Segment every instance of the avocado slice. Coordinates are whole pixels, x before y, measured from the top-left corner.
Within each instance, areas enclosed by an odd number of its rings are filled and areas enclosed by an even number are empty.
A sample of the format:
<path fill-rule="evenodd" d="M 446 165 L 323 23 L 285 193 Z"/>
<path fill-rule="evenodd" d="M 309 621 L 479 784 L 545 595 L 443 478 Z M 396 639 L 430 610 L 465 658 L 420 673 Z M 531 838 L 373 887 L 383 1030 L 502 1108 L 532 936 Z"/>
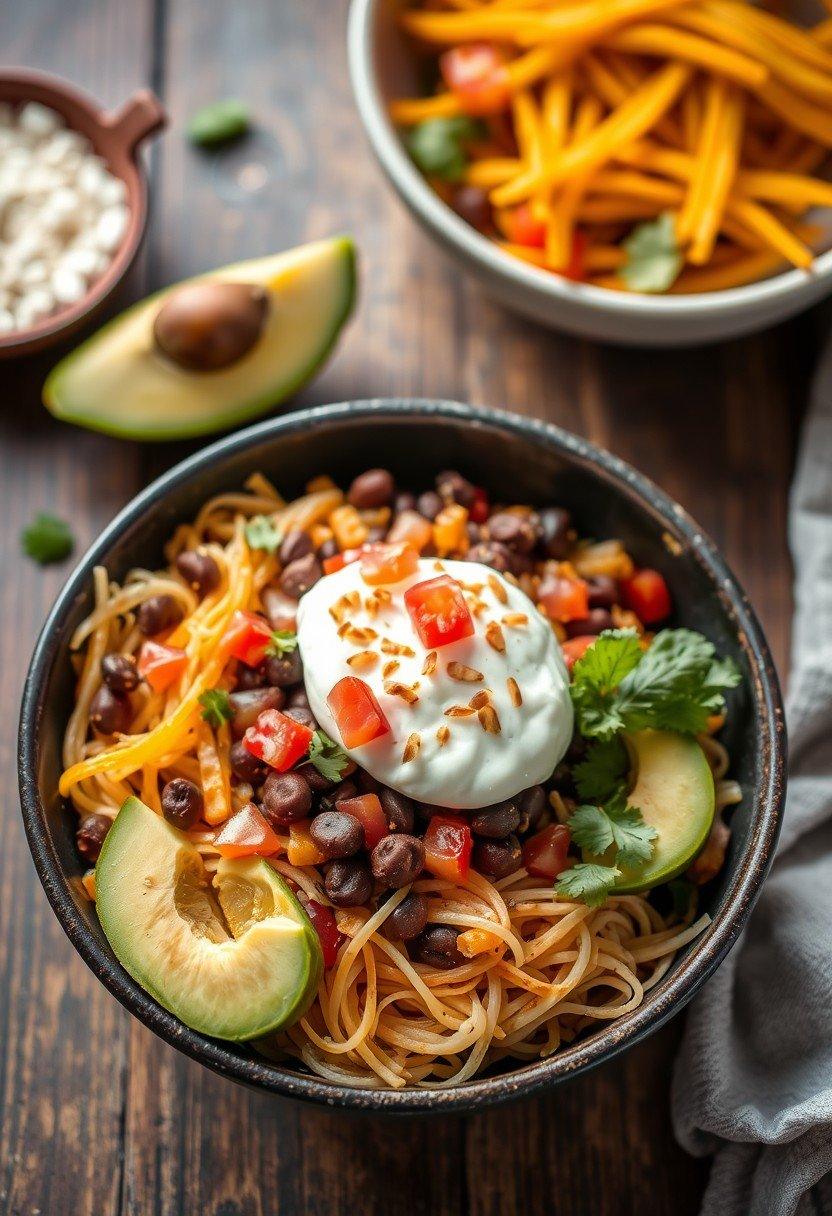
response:
<path fill-rule="evenodd" d="M 320 944 L 311 922 L 286 883 L 263 858 L 222 859 L 212 881 L 199 853 L 186 837 L 135 797 L 126 800 L 106 837 L 96 868 L 96 902 L 100 922 L 119 962 L 150 995 L 194 1030 L 222 1039 L 244 1041 L 283 1029 L 303 1015 L 314 998 L 324 968 Z"/>
<path fill-rule="evenodd" d="M 657 831 L 652 856 L 638 867 L 624 869 L 615 886 L 616 893 L 632 893 L 655 887 L 672 879 L 684 871 L 705 844 L 713 821 L 715 808 L 715 789 L 712 771 L 702 748 L 694 737 L 663 731 L 645 730 L 625 735 L 635 780 L 627 802 L 641 810 L 644 820 Z"/>
<path fill-rule="evenodd" d="M 352 308 L 355 294 L 355 251 L 351 238 L 340 236 L 301 246 L 289 251 L 220 268 L 154 294 L 123 312 L 62 360 L 50 373 L 43 388 L 43 402 L 57 418 L 121 437 L 144 440 L 184 438 L 230 428 L 265 412 L 293 393 L 316 372 L 330 352 Z M 180 287 L 205 282 L 244 283 L 264 289 L 268 306 L 260 337 L 242 357 L 220 370 L 192 371 L 163 354 L 154 338 L 154 322 L 165 301 Z"/>

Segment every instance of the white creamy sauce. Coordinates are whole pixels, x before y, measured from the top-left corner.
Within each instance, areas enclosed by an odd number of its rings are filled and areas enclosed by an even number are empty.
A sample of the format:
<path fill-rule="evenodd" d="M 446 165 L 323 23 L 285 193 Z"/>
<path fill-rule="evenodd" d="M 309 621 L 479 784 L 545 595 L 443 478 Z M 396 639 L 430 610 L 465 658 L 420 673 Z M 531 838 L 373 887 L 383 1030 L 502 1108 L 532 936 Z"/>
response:
<path fill-rule="evenodd" d="M 552 628 L 522 591 L 479 563 L 442 560 L 441 567 L 486 605 L 474 618 L 475 635 L 438 649 L 434 673 L 421 674 L 429 650 L 419 640 L 404 603 L 404 593 L 412 585 L 439 576 L 436 559 L 420 559 L 418 572 L 386 588 L 392 600 L 373 615 L 365 606 L 374 589 L 363 580 L 358 561 L 322 579 L 300 599 L 297 628 L 307 694 L 318 723 L 335 741 L 343 742 L 325 699 L 335 684 L 345 676 L 357 676 L 370 686 L 391 727 L 390 733 L 350 752 L 352 758 L 380 782 L 419 801 L 459 809 L 478 808 L 496 803 L 548 778 L 566 751 L 572 737 L 573 719 L 566 667 Z M 376 638 L 363 647 L 338 634 L 339 625 L 329 610 L 348 593 L 359 593 L 361 605 L 347 616 L 352 627 L 375 630 Z M 499 733 L 487 733 L 476 714 L 462 719 L 446 716 L 445 709 L 466 705 L 481 690 L 488 690 L 500 724 Z M 482 682 L 462 682 L 448 674 L 448 663 L 458 663 L 482 673 Z M 418 699 L 413 705 L 384 689 L 391 680 L 416 689 Z M 486 641 L 486 628 L 498 622 L 505 642 L 503 654 Z M 414 657 L 381 653 L 381 639 L 410 646 Z M 348 658 L 367 649 L 378 654 L 378 661 L 367 667 L 350 666 Z M 421 744 L 416 759 L 402 761 L 406 741 L 416 733 Z M 515 679 L 523 704 L 514 705 L 507 680 Z M 503 621 L 512 614 L 525 614 L 527 623 L 511 625 Z M 488 583 L 497 579 L 507 601 L 503 603 Z M 393 675 L 384 676 L 385 665 L 397 658 L 399 665 Z M 447 741 L 441 746 L 436 731 L 448 727 Z"/>

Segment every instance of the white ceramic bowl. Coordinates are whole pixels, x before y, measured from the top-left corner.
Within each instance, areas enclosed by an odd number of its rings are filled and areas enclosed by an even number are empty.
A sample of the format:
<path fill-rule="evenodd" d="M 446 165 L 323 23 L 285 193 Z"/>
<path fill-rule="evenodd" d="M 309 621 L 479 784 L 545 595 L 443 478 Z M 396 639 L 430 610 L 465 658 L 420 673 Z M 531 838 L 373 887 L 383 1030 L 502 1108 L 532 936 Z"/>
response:
<path fill-rule="evenodd" d="M 387 106 L 394 98 L 417 95 L 419 91 L 414 57 L 395 20 L 403 0 L 352 0 L 349 17 L 348 46 L 351 78 L 358 109 L 376 157 L 403 201 L 428 232 L 501 302 L 540 323 L 601 341 L 648 346 L 682 346 L 724 339 L 768 327 L 795 314 L 832 292 L 832 249 L 819 255 L 811 274 L 794 269 L 750 285 L 717 292 L 680 296 L 656 296 L 629 294 L 571 282 L 513 258 L 462 220 L 432 191 L 410 159 L 388 117 Z"/>

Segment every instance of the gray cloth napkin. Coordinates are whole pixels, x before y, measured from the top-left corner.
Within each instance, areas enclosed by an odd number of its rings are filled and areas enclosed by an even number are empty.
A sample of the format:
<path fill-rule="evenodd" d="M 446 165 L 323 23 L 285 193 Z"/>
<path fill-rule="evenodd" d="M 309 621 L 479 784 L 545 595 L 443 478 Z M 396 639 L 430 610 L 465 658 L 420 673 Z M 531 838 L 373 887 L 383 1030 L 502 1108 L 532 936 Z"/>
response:
<path fill-rule="evenodd" d="M 784 823 L 775 863 L 744 935 L 690 1009 L 681 1051 L 674 1072 L 672 1100 L 675 1135 L 693 1155 L 715 1154 L 701 1216 L 832 1216 L 832 773 L 832 347 L 819 370 L 803 435 L 791 502 L 790 537 L 795 566 L 796 610 L 787 715 L 790 753 L 789 780 Z"/>

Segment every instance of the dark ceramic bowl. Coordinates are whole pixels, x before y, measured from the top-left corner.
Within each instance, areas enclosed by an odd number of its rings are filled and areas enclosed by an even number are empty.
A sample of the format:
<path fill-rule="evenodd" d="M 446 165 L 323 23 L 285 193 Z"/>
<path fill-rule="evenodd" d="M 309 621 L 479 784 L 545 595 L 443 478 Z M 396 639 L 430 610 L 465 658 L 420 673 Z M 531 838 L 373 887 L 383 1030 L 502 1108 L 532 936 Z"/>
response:
<path fill-rule="evenodd" d="M 182 463 L 141 493 L 107 528 L 73 573 L 49 617 L 38 642 L 25 687 L 20 730 L 20 786 L 26 832 L 41 881 L 65 932 L 88 964 L 121 1003 L 163 1039 L 224 1076 L 278 1094 L 342 1108 L 398 1112 L 471 1111 L 545 1088 L 608 1060 L 664 1023 L 691 998 L 733 945 L 760 890 L 777 838 L 784 790 L 785 734 L 779 686 L 766 643 L 748 600 L 711 542 L 679 506 L 622 461 L 563 431 L 532 420 L 447 402 L 377 400 L 334 405 L 267 421 L 217 443 Z M 730 695 L 727 742 L 745 797 L 735 813 L 727 864 L 705 896 L 712 923 L 681 955 L 639 1009 L 541 1062 L 518 1067 L 447 1090 L 372 1091 L 331 1085 L 292 1066 L 265 1062 L 246 1047 L 213 1040 L 187 1028 L 146 994 L 117 963 L 80 885 L 82 867 L 74 846 L 73 822 L 57 793 L 62 736 L 72 703 L 74 677 L 66 648 L 71 633 L 91 607 L 91 571 L 102 562 L 117 579 L 132 565 L 156 566 L 165 540 L 179 521 L 192 517 L 206 496 L 240 486 L 251 470 L 262 469 L 289 496 L 299 493 L 309 477 L 326 471 L 342 484 L 370 465 L 389 466 L 404 485 L 423 485 L 438 469 L 457 467 L 499 499 L 569 505 L 583 535 L 622 537 L 636 561 L 660 568 L 672 588 L 678 622 L 708 634 L 721 654 L 734 656 L 746 678 Z"/>

